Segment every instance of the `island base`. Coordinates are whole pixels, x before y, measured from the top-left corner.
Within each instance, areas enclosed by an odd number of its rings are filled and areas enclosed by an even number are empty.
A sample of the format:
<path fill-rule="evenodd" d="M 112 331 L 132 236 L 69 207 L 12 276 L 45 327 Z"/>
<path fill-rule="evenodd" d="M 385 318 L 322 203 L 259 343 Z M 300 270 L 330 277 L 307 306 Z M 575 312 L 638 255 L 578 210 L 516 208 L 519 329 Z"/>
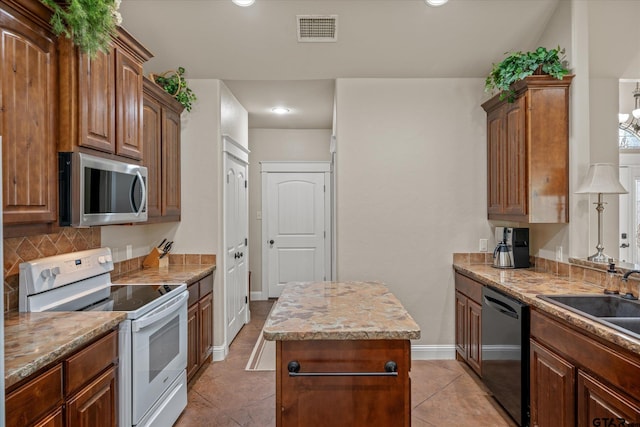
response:
<path fill-rule="evenodd" d="M 411 405 L 410 364 L 410 340 L 319 340 L 315 341 L 276 341 L 276 425 L 285 427 L 342 426 L 363 426 L 367 425 L 396 426 L 410 426 Z"/>

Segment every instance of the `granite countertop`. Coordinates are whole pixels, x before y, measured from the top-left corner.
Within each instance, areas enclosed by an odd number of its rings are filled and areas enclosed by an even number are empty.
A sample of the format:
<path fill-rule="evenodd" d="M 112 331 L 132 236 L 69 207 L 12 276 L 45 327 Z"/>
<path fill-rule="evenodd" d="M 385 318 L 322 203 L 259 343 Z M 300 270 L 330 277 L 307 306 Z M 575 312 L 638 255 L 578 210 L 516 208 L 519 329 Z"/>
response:
<path fill-rule="evenodd" d="M 551 294 L 603 294 L 603 288 L 593 284 L 541 272 L 537 272 L 530 269 L 497 269 L 485 264 L 454 264 L 454 269 L 459 272 L 484 284 L 499 290 L 529 305 L 563 320 L 598 337 L 616 344 L 635 353 L 640 354 L 640 340 L 549 302 L 539 299 L 536 295 Z"/>
<path fill-rule="evenodd" d="M 297 340 L 403 340 L 420 338 L 420 328 L 398 300 L 383 283 L 376 282 L 293 282 L 287 284 L 268 317 L 263 329 L 263 335 L 266 340 L 292 341 Z"/>
<path fill-rule="evenodd" d="M 190 284 L 202 279 L 213 272 L 216 268 L 216 264 L 197 264 L 175 265 L 170 264 L 167 268 L 146 268 L 134 272 L 130 272 L 118 277 L 113 283 L 116 284 L 156 283 L 185 283 Z"/>
<path fill-rule="evenodd" d="M 127 315 L 123 312 L 91 312 L 6 313 L 4 318 L 5 352 L 5 388 L 12 386 L 42 368 L 62 359 L 71 354 L 99 335 L 117 326 Z M 115 284 L 156 283 L 193 283 L 212 273 L 216 268 L 215 264 L 188 265 L 170 265 L 166 268 L 150 268 L 124 274 L 112 282 Z"/>
<path fill-rule="evenodd" d="M 21 313 L 13 312 L 4 315 L 5 331 L 4 343 L 5 361 L 5 388 L 12 386 L 42 368 L 71 354 L 92 340 L 115 327 L 127 317 L 125 312 L 67 312 Z"/>

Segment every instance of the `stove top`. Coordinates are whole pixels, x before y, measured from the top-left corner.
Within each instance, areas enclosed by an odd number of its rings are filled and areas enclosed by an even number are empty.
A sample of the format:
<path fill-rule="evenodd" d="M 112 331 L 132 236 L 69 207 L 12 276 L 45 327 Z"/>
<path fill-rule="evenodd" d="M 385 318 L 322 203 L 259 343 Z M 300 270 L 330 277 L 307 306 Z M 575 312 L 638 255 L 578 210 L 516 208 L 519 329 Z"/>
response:
<path fill-rule="evenodd" d="M 147 306 L 154 301 L 159 299 L 171 292 L 178 293 L 186 286 L 182 284 L 131 284 L 127 285 L 113 285 L 109 297 L 86 308 L 87 311 L 122 311 L 131 312 Z"/>

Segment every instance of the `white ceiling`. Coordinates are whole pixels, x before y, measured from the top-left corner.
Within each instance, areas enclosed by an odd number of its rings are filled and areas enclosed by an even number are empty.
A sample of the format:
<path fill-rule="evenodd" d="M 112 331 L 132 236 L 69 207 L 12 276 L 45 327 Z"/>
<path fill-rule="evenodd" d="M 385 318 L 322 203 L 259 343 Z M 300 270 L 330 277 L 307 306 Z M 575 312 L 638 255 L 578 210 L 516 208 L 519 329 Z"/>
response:
<path fill-rule="evenodd" d="M 499 62 L 507 51 L 532 49 L 560 0 L 450 0 L 448 4 L 437 8 L 427 6 L 423 0 L 258 0 L 248 8 L 237 7 L 229 0 L 123 0 L 120 10 L 124 20 L 122 25 L 156 55 L 145 67 L 146 72 L 160 72 L 182 66 L 187 69 L 187 78 L 214 78 L 224 80 L 249 113 L 249 127 L 290 128 L 331 128 L 334 79 L 353 77 L 407 78 L 424 77 L 486 77 L 493 62 Z M 298 43 L 296 32 L 296 14 L 338 15 L 338 41 L 334 43 Z M 294 113 L 285 117 L 268 114 L 270 107 L 285 103 Z"/>

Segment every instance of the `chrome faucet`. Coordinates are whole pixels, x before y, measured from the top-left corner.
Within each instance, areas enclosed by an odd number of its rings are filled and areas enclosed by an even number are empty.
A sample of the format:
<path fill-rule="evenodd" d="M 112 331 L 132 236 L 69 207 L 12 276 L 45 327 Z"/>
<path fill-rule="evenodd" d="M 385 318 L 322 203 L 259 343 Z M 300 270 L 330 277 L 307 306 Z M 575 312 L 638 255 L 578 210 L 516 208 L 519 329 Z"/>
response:
<path fill-rule="evenodd" d="M 625 284 L 625 286 L 628 282 L 628 278 L 630 275 L 635 273 L 640 274 L 640 270 L 630 270 L 624 274 L 622 280 Z M 627 292 L 620 297 L 627 299 L 637 300 L 638 298 L 631 293 L 627 287 Z"/>

